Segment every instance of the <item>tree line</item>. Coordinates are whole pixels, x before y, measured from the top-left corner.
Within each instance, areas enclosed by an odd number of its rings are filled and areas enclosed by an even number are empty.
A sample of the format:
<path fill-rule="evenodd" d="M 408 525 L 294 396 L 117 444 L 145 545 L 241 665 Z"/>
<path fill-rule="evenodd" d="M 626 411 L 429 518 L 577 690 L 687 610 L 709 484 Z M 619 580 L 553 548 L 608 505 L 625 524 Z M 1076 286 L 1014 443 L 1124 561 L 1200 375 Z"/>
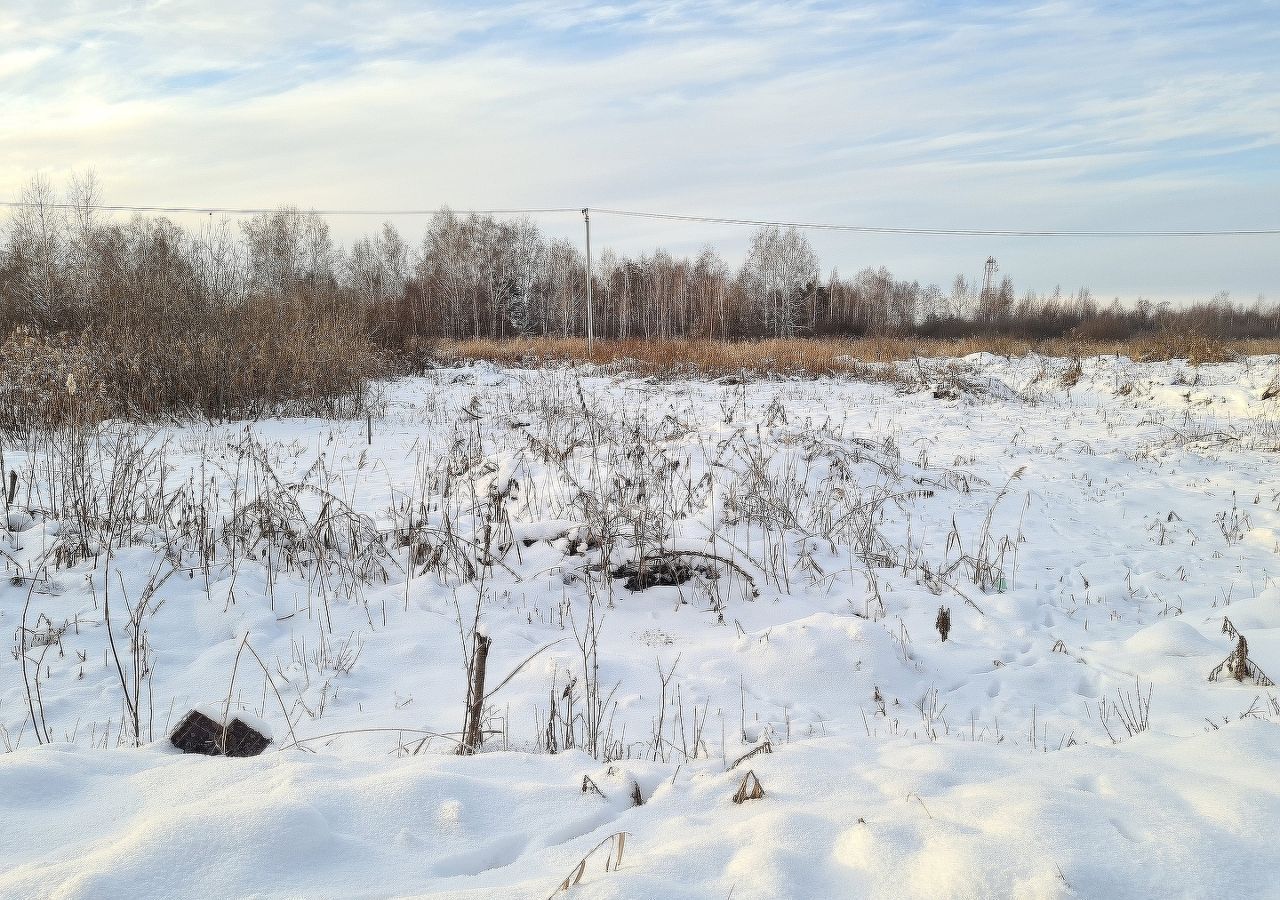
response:
<path fill-rule="evenodd" d="M 324 322 L 341 315 L 345 328 L 359 325 L 376 345 L 396 350 L 430 338 L 489 338 L 582 335 L 585 329 L 586 263 L 577 243 L 544 235 L 533 221 L 440 211 L 431 217 L 421 238 L 413 243 L 389 223 L 345 248 L 334 239 L 328 221 L 315 213 L 285 208 L 234 224 L 223 222 L 191 230 L 160 216 L 136 216 L 122 222 L 95 212 L 96 184 L 86 179 L 73 182 L 68 206 L 59 208 L 48 182 L 36 181 L 6 222 L 0 260 L 0 308 L 7 324 L 30 324 L 51 331 L 75 331 L 131 318 L 139 325 L 177 315 L 196 322 L 211 309 L 262 303 L 308 308 Z M 1117 340 L 1159 328 L 1175 328 L 1225 338 L 1274 336 L 1280 329 L 1280 304 L 1235 304 L 1224 294 L 1180 308 L 1143 299 L 1130 306 L 1100 303 L 1088 291 L 1016 294 L 1010 277 L 983 289 L 960 274 L 947 289 L 897 277 L 883 267 L 867 267 L 848 277 L 834 270 L 824 276 L 807 236 L 797 230 L 766 226 L 753 233 L 743 264 L 734 268 L 711 246 L 688 258 L 661 250 L 626 257 L 606 248 L 593 262 L 594 332 L 598 337 L 622 339 L 736 339 L 882 335 L 946 337 L 998 334 L 1032 338 L 1082 336 Z"/>

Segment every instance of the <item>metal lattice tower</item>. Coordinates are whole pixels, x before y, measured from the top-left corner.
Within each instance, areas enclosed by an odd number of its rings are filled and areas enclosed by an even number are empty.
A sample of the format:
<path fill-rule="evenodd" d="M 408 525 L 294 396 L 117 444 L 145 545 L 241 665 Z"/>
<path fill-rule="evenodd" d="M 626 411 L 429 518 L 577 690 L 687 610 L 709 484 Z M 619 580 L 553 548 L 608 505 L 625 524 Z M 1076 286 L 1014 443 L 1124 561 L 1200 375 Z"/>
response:
<path fill-rule="evenodd" d="M 994 289 L 994 281 L 995 275 L 998 271 L 998 265 L 997 261 L 993 256 L 989 256 L 985 262 L 982 292 L 983 297 L 989 295 Z"/>

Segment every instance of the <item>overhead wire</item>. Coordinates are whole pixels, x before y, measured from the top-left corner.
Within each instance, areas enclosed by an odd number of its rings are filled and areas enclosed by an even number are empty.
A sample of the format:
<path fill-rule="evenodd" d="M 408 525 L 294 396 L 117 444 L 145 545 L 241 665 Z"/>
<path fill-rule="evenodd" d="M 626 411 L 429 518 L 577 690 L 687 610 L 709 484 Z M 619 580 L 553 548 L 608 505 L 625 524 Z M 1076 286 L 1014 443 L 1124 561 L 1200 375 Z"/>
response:
<path fill-rule="evenodd" d="M 605 207 L 565 207 L 522 207 L 450 210 L 462 215 L 536 215 L 582 213 L 629 218 L 742 227 L 782 227 L 806 230 L 868 234 L 965 237 L 1118 238 L 1151 238 L 1280 236 L 1280 228 L 1243 228 L 1166 230 L 1160 229 L 1114 230 L 1103 229 L 1077 230 L 1000 228 L 996 229 L 892 226 L 779 220 L 657 212 Z M 280 207 L 249 207 L 52 203 L 0 200 L 0 207 L 147 213 L 258 215 L 278 212 Z M 444 208 L 376 209 L 333 208 L 300 210 L 325 216 L 383 216 L 392 217 L 434 215 Z"/>
<path fill-rule="evenodd" d="M 953 236 L 1056 237 L 1187 237 L 1280 235 L 1280 229 L 1116 230 L 1052 230 L 907 227 L 752 219 L 651 212 L 608 208 L 591 208 L 592 213 L 625 217 L 753 227 L 793 227 L 797 229 L 882 234 Z"/>
<path fill-rule="evenodd" d="M 44 208 L 70 210 L 88 209 L 98 211 L 125 212 L 148 212 L 243 215 L 271 214 L 280 211 L 280 207 L 169 206 L 157 205 L 50 203 L 42 203 L 38 201 L 0 201 L 0 207 L 13 208 Z M 331 216 L 343 215 L 360 216 L 407 216 L 432 215 L 441 212 L 441 208 L 429 209 L 302 209 L 298 211 Z M 580 213 L 580 208 L 561 207 L 557 208 L 533 208 L 451 209 L 453 213 L 485 215 L 549 214 L 554 213 Z"/>

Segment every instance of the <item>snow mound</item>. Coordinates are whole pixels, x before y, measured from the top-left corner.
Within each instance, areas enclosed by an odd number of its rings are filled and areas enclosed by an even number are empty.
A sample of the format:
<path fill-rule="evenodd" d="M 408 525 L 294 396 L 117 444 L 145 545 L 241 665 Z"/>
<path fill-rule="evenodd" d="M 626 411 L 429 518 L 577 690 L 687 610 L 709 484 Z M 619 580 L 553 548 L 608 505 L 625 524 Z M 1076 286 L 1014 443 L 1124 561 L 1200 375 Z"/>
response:
<path fill-rule="evenodd" d="M 1209 640 L 1192 626 L 1182 621 L 1167 620 L 1143 629 L 1125 642 L 1125 650 L 1136 655 L 1147 654 L 1172 657 L 1187 657 L 1220 655 L 1223 644 Z"/>
<path fill-rule="evenodd" d="M 1256 824 L 1274 817 L 1280 794 L 1271 774 L 1280 763 L 1280 725 L 1247 719 L 1185 741 L 1155 733 L 1119 746 L 1081 746 L 1050 754 L 1015 752 L 994 744 L 968 743 L 949 748 L 901 739 L 878 743 L 856 738 L 820 738 L 776 748 L 751 760 L 766 797 L 737 806 L 729 801 L 743 771 L 722 772 L 719 760 L 691 763 L 671 778 L 644 761 L 602 768 L 580 752 L 533 760 L 522 754 L 344 761 L 288 753 L 243 760 L 195 761 L 156 753 L 29 749 L 0 757 L 1 809 L 24 827 L 0 832 L 0 895 L 9 898 L 169 897 L 191 895 L 288 897 L 544 897 L 595 846 L 617 830 L 629 833 L 622 867 L 608 873 L 597 859 L 578 888 L 584 897 L 779 898 L 1151 897 L 1215 895 L 1228 883 L 1245 896 L 1269 892 L 1271 871 L 1255 863 L 1269 852 L 1270 833 Z M 640 782 L 647 802 L 634 807 L 627 794 Z M 578 787 L 587 772 L 606 796 Z"/>

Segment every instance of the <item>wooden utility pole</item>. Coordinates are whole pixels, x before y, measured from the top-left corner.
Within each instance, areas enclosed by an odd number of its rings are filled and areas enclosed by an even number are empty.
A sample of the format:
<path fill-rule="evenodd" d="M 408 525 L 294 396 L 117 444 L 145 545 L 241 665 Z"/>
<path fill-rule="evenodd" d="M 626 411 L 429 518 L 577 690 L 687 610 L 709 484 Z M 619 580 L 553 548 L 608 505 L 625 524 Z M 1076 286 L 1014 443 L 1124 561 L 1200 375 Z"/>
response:
<path fill-rule="evenodd" d="M 581 210 L 584 217 L 586 240 L 586 339 L 588 360 L 591 360 L 593 345 L 593 310 L 592 287 L 592 263 L 589 207 Z"/>

